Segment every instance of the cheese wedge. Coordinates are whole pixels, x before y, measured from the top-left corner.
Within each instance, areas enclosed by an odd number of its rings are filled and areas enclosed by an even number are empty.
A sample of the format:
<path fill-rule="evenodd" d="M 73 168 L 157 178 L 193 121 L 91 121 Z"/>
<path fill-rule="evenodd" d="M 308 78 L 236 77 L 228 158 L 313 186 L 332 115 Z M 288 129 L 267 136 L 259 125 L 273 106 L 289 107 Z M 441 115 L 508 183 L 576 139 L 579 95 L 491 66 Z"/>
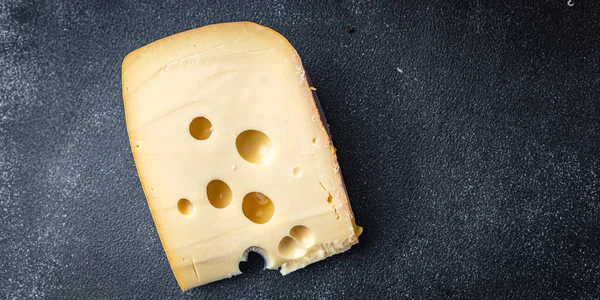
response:
<path fill-rule="evenodd" d="M 123 61 L 122 87 L 129 138 L 138 173 L 161 240 L 178 283 L 183 290 L 239 274 L 239 263 L 245 260 L 249 251 L 256 251 L 264 257 L 267 269 L 279 269 L 283 275 L 348 249 L 357 242 L 362 229 L 355 223 L 332 144 L 312 87 L 308 83 L 305 71 L 295 50 L 285 38 L 271 29 L 249 22 L 237 22 L 212 25 L 177 34 L 154 42 L 130 53 Z"/>

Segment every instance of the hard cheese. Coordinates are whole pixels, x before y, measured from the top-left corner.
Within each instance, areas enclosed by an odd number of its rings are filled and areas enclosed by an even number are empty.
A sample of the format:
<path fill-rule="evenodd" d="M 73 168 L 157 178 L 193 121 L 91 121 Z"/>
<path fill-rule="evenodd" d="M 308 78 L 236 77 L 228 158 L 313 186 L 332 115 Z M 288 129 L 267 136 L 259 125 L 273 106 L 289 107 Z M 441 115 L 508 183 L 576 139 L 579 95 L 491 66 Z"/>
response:
<path fill-rule="evenodd" d="M 156 41 L 129 54 L 123 62 L 123 95 L 130 143 L 144 191 L 163 245 L 178 283 L 183 290 L 239 274 L 239 265 L 250 251 L 260 252 L 268 269 L 279 268 L 283 275 L 347 249 L 357 242 L 362 229 L 355 224 L 333 147 L 299 57 L 287 40 L 271 29 L 249 22 L 212 25 L 181 33 Z"/>

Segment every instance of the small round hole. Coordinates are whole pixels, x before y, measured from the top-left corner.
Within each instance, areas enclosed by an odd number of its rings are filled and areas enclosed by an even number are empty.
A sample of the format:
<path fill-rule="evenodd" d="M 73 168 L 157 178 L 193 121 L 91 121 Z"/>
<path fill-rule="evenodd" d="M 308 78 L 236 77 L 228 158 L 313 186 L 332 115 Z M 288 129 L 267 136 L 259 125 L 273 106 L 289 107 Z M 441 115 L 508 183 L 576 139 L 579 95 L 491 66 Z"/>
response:
<path fill-rule="evenodd" d="M 210 121 L 204 117 L 198 117 L 194 119 L 193 119 L 189 126 L 189 131 L 192 137 L 198 140 L 205 140 L 209 138 L 212 132 L 212 125 Z"/>
<path fill-rule="evenodd" d="M 280 242 L 278 246 L 278 250 L 281 255 L 287 258 L 291 259 L 295 259 L 301 257 L 306 254 L 307 250 L 303 247 L 297 244 L 297 242 L 292 238 L 288 236 L 285 236 Z"/>
<path fill-rule="evenodd" d="M 239 269 L 242 273 L 257 273 L 265 269 L 267 264 L 266 260 L 261 252 L 252 250 L 253 251 L 249 251 L 244 255 L 245 259 L 241 261 L 238 265 Z"/>
<path fill-rule="evenodd" d="M 263 194 L 259 192 L 251 192 L 246 195 L 243 199 L 242 205 L 242 209 L 245 216 L 251 221 L 258 224 L 263 224 L 267 222 L 272 218 L 274 211 L 274 207 L 273 203 L 270 198 Z"/>
<path fill-rule="evenodd" d="M 310 229 L 306 227 L 301 225 L 296 225 L 298 226 L 294 226 L 290 231 L 290 234 L 295 240 L 301 244 L 306 248 L 311 247 L 314 243 L 315 239 L 314 235 Z"/>
<path fill-rule="evenodd" d="M 263 164 L 268 162 L 274 157 L 274 147 L 271 141 L 267 135 L 260 131 L 254 130 L 246 130 L 238 135 L 236 139 L 236 147 L 238 152 L 243 159 L 251 163 L 258 164 Z"/>
<path fill-rule="evenodd" d="M 292 169 L 292 172 L 295 177 L 301 177 L 303 173 L 302 169 L 300 167 L 296 167 Z"/>
<path fill-rule="evenodd" d="M 224 208 L 228 206 L 232 200 L 232 193 L 230 187 L 224 182 L 220 180 L 212 180 L 207 186 L 206 190 L 208 199 L 212 206 L 216 208 Z"/>
<path fill-rule="evenodd" d="M 311 141 L 313 145 L 316 145 L 317 141 L 316 137 L 315 139 L 314 137 Z"/>
<path fill-rule="evenodd" d="M 192 213 L 194 209 L 193 204 L 188 200 L 184 198 L 183 198 L 178 201 L 177 206 L 178 211 L 183 215 L 187 215 L 185 216 L 192 214 Z"/>

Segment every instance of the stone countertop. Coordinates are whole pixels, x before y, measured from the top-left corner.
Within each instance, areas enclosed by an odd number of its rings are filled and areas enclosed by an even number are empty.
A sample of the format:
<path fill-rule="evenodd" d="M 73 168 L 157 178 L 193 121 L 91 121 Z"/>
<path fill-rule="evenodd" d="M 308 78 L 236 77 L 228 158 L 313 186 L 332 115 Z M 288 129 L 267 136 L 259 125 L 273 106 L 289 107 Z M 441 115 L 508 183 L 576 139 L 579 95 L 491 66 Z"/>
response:
<path fill-rule="evenodd" d="M 600 10 L 597 1 L 575 0 L 572 7 L 565 1 L 402 1 L 197 1 L 19 1 L 9 0 L 0 2 L 0 299 L 311 299 L 535 299 L 600 298 Z M 365 228 L 359 244 L 349 251 L 282 277 L 277 271 L 261 270 L 261 261 L 254 255 L 242 275 L 181 293 L 169 268 L 139 182 L 128 143 L 120 87 L 121 61 L 128 52 L 167 35 L 213 23 L 250 20 L 272 28 L 286 36 L 298 51 L 315 85 L 328 120 L 357 222 Z"/>

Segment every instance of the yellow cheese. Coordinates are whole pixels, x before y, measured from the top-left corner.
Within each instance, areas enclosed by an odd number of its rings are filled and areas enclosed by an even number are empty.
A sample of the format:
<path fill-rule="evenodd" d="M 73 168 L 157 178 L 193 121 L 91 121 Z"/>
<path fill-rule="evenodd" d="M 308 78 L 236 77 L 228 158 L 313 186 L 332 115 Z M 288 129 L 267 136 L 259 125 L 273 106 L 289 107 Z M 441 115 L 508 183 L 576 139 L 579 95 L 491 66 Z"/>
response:
<path fill-rule="evenodd" d="M 130 53 L 123 62 L 123 94 L 130 144 L 145 194 L 161 240 L 178 283 L 183 290 L 239 274 L 239 262 L 245 260 L 248 251 L 257 251 L 264 257 L 267 269 L 279 268 L 283 275 L 309 264 L 348 249 L 357 242 L 362 229 L 355 224 L 333 147 L 299 57 L 287 40 L 271 29 L 250 22 L 239 22 L 212 25 L 181 33 L 159 40 Z"/>

